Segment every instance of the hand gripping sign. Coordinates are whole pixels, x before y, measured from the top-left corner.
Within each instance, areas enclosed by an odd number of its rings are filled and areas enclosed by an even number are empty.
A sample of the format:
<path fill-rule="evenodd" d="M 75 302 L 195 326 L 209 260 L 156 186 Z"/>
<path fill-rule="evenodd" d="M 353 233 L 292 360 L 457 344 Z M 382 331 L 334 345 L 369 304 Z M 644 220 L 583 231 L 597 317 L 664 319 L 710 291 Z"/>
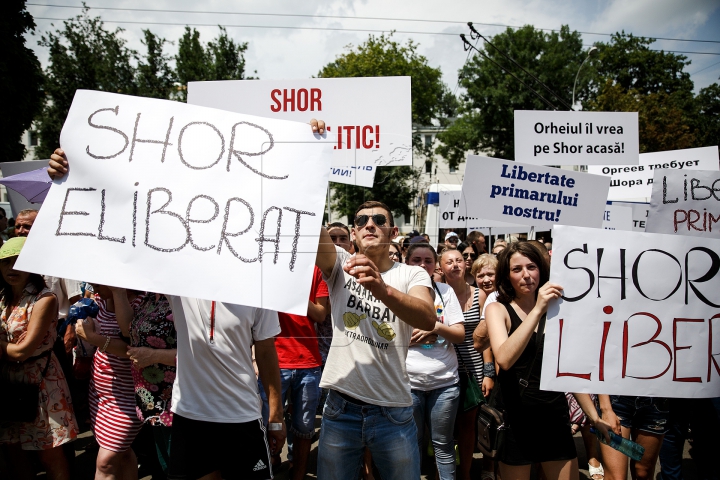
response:
<path fill-rule="evenodd" d="M 717 293 L 720 288 L 720 241 L 702 238 L 561 226 L 554 229 L 551 281 L 564 287 L 563 297 L 550 305 L 547 319 L 541 382 L 543 390 L 603 394 L 696 398 L 720 397 L 720 302 Z"/>
<path fill-rule="evenodd" d="M 70 164 L 69 174 L 52 186 L 21 255 L 17 268 L 27 271 L 123 287 L 235 303 L 305 315 L 325 200 L 331 148 L 305 124 L 247 116 L 164 100 L 149 99 L 92 91 L 77 91 L 61 135 L 61 143 Z M 282 288 L 292 284 L 299 288 Z"/>

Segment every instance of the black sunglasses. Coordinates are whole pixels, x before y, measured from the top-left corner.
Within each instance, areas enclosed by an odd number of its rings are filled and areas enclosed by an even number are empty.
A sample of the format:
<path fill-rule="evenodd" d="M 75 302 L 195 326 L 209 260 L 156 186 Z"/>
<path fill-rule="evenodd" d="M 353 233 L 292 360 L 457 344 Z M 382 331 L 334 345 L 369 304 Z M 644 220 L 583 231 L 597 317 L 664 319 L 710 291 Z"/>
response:
<path fill-rule="evenodd" d="M 473 253 L 464 253 L 462 254 L 463 258 L 467 260 L 469 258 L 474 260 L 478 257 Z"/>
<path fill-rule="evenodd" d="M 369 219 L 372 218 L 374 224 L 379 227 L 383 227 L 387 222 L 387 217 L 383 214 L 375 214 L 371 216 L 367 215 L 359 215 L 355 217 L 354 222 L 355 226 L 359 227 L 363 227 L 367 224 Z"/>

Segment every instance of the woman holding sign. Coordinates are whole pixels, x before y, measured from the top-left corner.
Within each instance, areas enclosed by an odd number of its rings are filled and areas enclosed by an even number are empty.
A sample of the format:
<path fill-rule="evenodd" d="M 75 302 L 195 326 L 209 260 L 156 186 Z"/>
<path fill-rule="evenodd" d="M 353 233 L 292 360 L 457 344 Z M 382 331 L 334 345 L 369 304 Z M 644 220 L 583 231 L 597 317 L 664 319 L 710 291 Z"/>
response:
<path fill-rule="evenodd" d="M 540 376 L 542 364 L 545 318 L 549 302 L 561 296 L 562 286 L 549 282 L 549 265 L 538 248 L 528 242 L 514 242 L 499 254 L 496 275 L 498 302 L 487 305 L 486 318 L 493 353 L 500 370 L 498 377 L 508 426 L 499 457 L 500 474 L 503 479 L 529 479 L 532 463 L 540 463 L 548 480 L 568 480 L 578 478 L 577 455 L 569 424 L 569 415 L 566 399 L 562 392 L 540 391 Z"/>

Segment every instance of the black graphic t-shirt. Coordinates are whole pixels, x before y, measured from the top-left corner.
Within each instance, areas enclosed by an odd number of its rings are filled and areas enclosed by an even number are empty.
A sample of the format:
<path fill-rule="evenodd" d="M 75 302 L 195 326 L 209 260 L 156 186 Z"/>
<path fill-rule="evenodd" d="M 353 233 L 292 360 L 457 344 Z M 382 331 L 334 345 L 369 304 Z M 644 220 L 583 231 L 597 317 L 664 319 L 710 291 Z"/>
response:
<path fill-rule="evenodd" d="M 374 405 L 393 407 L 404 407 L 412 405 L 409 380 L 406 369 L 406 358 L 413 328 L 399 318 L 380 301 L 374 298 L 371 293 L 355 281 L 354 277 L 344 272 L 342 268 L 351 255 L 342 249 L 336 247 L 337 259 L 331 276 L 325 279 L 329 287 L 333 322 L 333 338 L 321 382 L 321 387 L 333 389 Z M 424 269 L 395 262 L 392 268 L 381 274 L 385 283 L 404 293 L 408 293 L 412 287 L 423 286 L 432 289 L 430 278 Z"/>

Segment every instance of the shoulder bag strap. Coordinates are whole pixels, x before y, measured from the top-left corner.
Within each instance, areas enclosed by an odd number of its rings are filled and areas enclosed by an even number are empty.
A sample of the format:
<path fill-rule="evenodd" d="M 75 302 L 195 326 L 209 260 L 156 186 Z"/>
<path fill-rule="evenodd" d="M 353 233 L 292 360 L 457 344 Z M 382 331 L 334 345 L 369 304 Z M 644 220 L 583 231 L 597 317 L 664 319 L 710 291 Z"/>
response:
<path fill-rule="evenodd" d="M 529 375 L 530 376 L 537 358 L 541 341 L 544 337 L 544 329 L 546 321 L 546 313 L 541 318 L 539 322 L 536 334 L 536 339 L 535 346 L 536 350 L 532 360 L 528 365 L 523 375 L 519 380 L 519 396 L 521 399 L 528 384 Z"/>

